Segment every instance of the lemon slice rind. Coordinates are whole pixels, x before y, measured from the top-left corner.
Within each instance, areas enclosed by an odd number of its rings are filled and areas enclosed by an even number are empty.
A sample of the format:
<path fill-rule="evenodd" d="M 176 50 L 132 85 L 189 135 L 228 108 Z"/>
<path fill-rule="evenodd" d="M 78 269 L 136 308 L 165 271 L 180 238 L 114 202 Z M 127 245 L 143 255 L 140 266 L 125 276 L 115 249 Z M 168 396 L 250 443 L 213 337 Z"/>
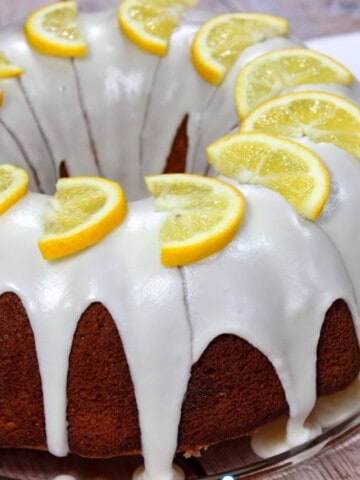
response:
<path fill-rule="evenodd" d="M 0 216 L 13 205 L 22 197 L 25 195 L 28 189 L 29 179 L 27 172 L 23 169 L 10 164 L 2 164 L 0 167 Z"/>
<path fill-rule="evenodd" d="M 306 48 L 298 47 L 279 49 L 271 51 L 256 57 L 243 67 L 237 76 L 235 84 L 235 97 L 239 118 L 243 119 L 256 107 L 285 90 L 303 84 L 336 83 L 348 86 L 353 83 L 353 75 L 347 68 L 336 60 L 320 52 Z"/>
<path fill-rule="evenodd" d="M 282 36 L 288 33 L 288 23 L 286 19 L 274 15 L 254 13 L 226 13 L 215 16 L 203 24 L 196 33 L 191 48 L 191 56 L 194 67 L 201 77 L 209 83 L 215 85 L 219 85 L 224 79 L 227 73 L 233 65 L 244 49 L 253 44 L 275 36 Z M 234 30 L 238 32 L 228 39 Z M 240 24 L 236 27 L 237 22 Z"/>
<path fill-rule="evenodd" d="M 209 162 L 217 172 L 230 178 L 240 183 L 261 185 L 279 193 L 304 217 L 314 221 L 320 214 L 330 193 L 330 176 L 326 167 L 319 157 L 310 149 L 292 140 L 267 134 L 255 133 L 244 133 L 240 134 L 228 135 L 216 141 L 207 147 L 207 153 Z"/>
<path fill-rule="evenodd" d="M 27 18 L 24 25 L 24 33 L 30 46 L 40 53 L 50 55 L 68 57 L 75 57 L 84 56 L 86 52 L 86 45 L 81 36 L 77 22 L 77 6 L 75 1 L 70 0 L 66 0 L 45 5 L 33 11 Z M 58 22 L 62 23 L 61 14 L 56 14 L 66 9 L 69 15 L 68 26 L 64 26 L 58 27 Z M 46 18 L 51 16 L 55 17 L 55 25 L 44 25 Z M 61 28 L 60 32 L 56 29 Z"/>
<path fill-rule="evenodd" d="M 44 259 L 52 260 L 72 254 L 84 249 L 98 242 L 118 226 L 126 216 L 127 206 L 124 192 L 118 183 L 99 177 L 78 176 L 80 177 L 60 178 L 57 183 L 57 192 L 48 205 L 43 217 L 44 234 L 37 243 Z M 58 196 L 64 193 L 65 189 L 69 190 L 87 187 L 98 189 L 99 193 L 103 194 L 105 201 L 99 210 L 85 216 L 85 220 L 82 220 L 82 211 L 76 206 L 77 198 L 76 193 L 69 201 L 63 202 L 59 200 Z M 58 218 L 69 213 L 79 217 L 79 223 L 68 229 L 58 231 Z M 75 206 L 72 208 L 72 201 Z"/>
<path fill-rule="evenodd" d="M 219 180 L 194 174 L 168 174 L 164 175 L 153 175 L 145 178 L 148 189 L 155 199 L 155 209 L 163 211 L 169 211 L 169 216 L 164 222 L 159 234 L 159 239 L 161 247 L 161 261 L 163 265 L 171 267 L 184 265 L 198 261 L 218 252 L 226 246 L 233 238 L 238 230 L 244 211 L 244 201 L 243 197 L 237 188 Z M 174 184 L 178 191 L 171 195 L 171 190 Z M 225 203 L 224 208 L 218 206 Z"/>
<path fill-rule="evenodd" d="M 163 56 L 167 53 L 169 40 L 172 32 L 179 23 L 180 19 L 186 10 L 196 5 L 198 0 L 162 0 L 160 3 L 159 0 L 123 0 L 118 7 L 117 16 L 119 27 L 128 40 L 142 50 L 154 55 Z M 153 11 L 147 19 L 145 15 L 141 15 L 141 8 Z"/>
<path fill-rule="evenodd" d="M 344 97 L 336 94 L 320 91 L 308 91 L 304 90 L 281 95 L 265 102 L 251 112 L 242 122 L 239 129 L 240 133 L 254 131 L 298 138 L 306 136 L 316 143 L 323 142 L 331 143 L 346 151 L 360 161 L 360 107 Z"/>
<path fill-rule="evenodd" d="M 0 78 L 4 78 L 15 77 L 20 75 L 23 74 L 23 69 L 19 66 L 10 62 L 3 52 L 0 51 Z"/>

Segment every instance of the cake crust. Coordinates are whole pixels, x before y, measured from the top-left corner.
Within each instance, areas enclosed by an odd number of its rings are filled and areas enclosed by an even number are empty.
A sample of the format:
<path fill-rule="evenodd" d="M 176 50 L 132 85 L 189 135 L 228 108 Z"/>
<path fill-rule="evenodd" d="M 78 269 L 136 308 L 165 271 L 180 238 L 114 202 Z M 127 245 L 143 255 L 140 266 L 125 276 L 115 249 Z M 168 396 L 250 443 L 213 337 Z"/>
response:
<path fill-rule="evenodd" d="M 68 400 L 67 413 L 70 452 L 90 458 L 104 458 L 127 454 L 140 453 L 140 433 L 135 396 L 129 369 L 121 340 L 110 314 L 101 303 L 97 302 L 87 308 L 78 322 L 70 357 L 67 393 Z M 284 391 L 272 365 L 264 355 L 246 341 L 234 335 L 224 334 L 214 339 L 197 362 L 193 365 L 186 395 L 183 404 L 178 440 L 178 451 L 197 453 L 201 447 L 253 433 L 256 429 L 288 412 Z M 0 296 L 1 351 L 0 356 L 0 418 L 2 422 L 0 446 L 46 449 L 45 426 L 40 376 L 36 357 L 34 340 L 26 313 L 19 298 L 13 293 L 8 292 Z M 337 300 L 326 313 L 318 345 L 317 384 L 318 395 L 328 395 L 346 388 L 358 376 L 360 364 L 359 348 L 350 312 L 344 300 Z"/>

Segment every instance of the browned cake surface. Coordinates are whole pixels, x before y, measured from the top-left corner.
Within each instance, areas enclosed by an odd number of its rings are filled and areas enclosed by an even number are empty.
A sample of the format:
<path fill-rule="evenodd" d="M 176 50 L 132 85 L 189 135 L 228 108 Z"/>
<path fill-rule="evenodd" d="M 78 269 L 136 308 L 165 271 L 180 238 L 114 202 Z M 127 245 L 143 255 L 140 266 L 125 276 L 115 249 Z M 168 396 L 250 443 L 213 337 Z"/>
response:
<path fill-rule="evenodd" d="M 122 344 L 115 326 L 107 310 L 101 304 L 97 303 L 90 306 L 82 316 L 77 328 L 70 358 L 70 371 L 68 381 L 68 414 L 70 447 L 73 452 L 89 457 L 110 456 L 138 451 L 140 447 L 140 436 L 133 388 Z M 179 450 L 195 450 L 199 447 L 252 432 L 260 425 L 286 412 L 288 408 L 281 385 L 271 364 L 259 351 L 242 339 L 231 335 L 221 335 L 210 344 L 200 359 L 193 367 L 188 389 L 184 402 L 179 433 Z M 39 376 L 33 337 L 26 314 L 19 300 L 14 294 L 7 293 L 0 296 L 0 339 L 1 343 L 0 360 L 0 446 L 27 447 L 45 447 L 44 418 Z M 339 299 L 329 310 L 324 322 L 318 347 L 317 383 L 319 395 L 332 393 L 348 386 L 359 373 L 359 350 L 350 313 L 345 303 Z"/>
<path fill-rule="evenodd" d="M 359 347 L 354 326 L 352 322 L 350 312 L 345 302 L 341 300 L 337 300 L 333 305 L 329 311 L 323 324 L 317 352 L 317 389 L 318 395 L 327 395 L 336 392 L 342 384 L 342 388 L 351 384 L 358 374 L 360 367 Z"/>
<path fill-rule="evenodd" d="M 185 116 L 183 120 L 178 129 L 173 141 L 172 147 L 167 159 L 167 161 L 163 173 L 181 173 L 185 172 L 186 168 L 186 156 L 188 148 L 187 125 L 188 120 L 188 116 Z"/>
<path fill-rule="evenodd" d="M 242 434 L 249 434 L 263 424 L 275 419 L 288 411 L 288 407 L 282 387 L 272 365 L 264 355 L 244 340 L 233 335 L 222 335 L 213 341 L 192 369 L 192 373 L 183 407 L 182 420 L 179 433 L 179 445 L 186 446 L 208 445 L 217 441 L 235 438 Z M 317 381 L 318 395 L 326 395 L 346 387 L 355 379 L 360 367 L 359 349 L 350 313 L 345 303 L 339 299 L 330 308 L 324 321 L 318 346 Z"/>
<path fill-rule="evenodd" d="M 33 334 L 25 311 L 19 298 L 13 293 L 6 293 L 0 296 L 0 446 L 4 447 L 13 446 L 21 447 L 32 446 L 36 447 L 46 445 L 45 426 L 40 376 L 36 354 Z"/>
<path fill-rule="evenodd" d="M 68 406 L 69 442 L 70 450 L 84 456 L 92 456 L 94 452 L 94 444 L 96 444 L 96 455 L 102 457 L 115 456 L 119 451 L 119 445 L 123 452 L 140 451 L 140 433 L 138 425 L 138 416 L 131 377 L 122 343 L 115 325 L 108 311 L 100 303 L 94 303 L 83 314 L 79 322 L 75 335 L 69 364 L 68 387 Z"/>

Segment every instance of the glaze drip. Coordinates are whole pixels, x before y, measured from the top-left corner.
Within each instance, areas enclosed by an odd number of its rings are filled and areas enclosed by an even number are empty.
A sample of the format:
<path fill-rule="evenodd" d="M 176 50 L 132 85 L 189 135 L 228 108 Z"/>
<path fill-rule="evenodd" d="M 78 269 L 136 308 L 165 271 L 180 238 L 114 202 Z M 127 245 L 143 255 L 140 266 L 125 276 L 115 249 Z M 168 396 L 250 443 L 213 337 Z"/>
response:
<path fill-rule="evenodd" d="M 351 284 L 339 255 L 333 244 L 317 225 L 300 219 L 283 198 L 261 187 L 241 186 L 248 205 L 243 226 L 236 237 L 227 248 L 207 260 L 182 268 L 183 280 L 178 269 L 166 268 L 160 265 L 157 232 L 165 214 L 154 213 L 152 201 L 148 199 L 130 203 L 128 215 L 124 223 L 101 242 L 77 255 L 55 262 L 43 262 L 36 243 L 41 231 L 40 215 L 49 197 L 31 192 L 1 217 L 0 260 L 4 271 L 0 285 L 0 292 L 12 291 L 20 297 L 28 314 L 34 334 L 43 388 L 48 447 L 56 455 L 66 455 L 68 450 L 66 430 L 66 385 L 68 358 L 77 321 L 87 306 L 96 301 L 101 302 L 112 315 L 123 343 L 135 389 L 147 478 L 156 478 L 157 472 L 170 470 L 177 441 L 177 430 L 191 367 L 214 337 L 226 333 L 234 333 L 254 345 L 270 359 L 283 386 L 290 409 L 291 442 L 295 444 L 304 434 L 303 423 L 313 407 L 316 387 L 315 370 L 317 341 L 325 313 L 336 298 L 343 298 L 349 306 L 357 329 L 359 324 Z M 17 254 L 10 260 L 7 253 L 11 248 Z M 224 272 L 221 285 L 217 280 L 219 271 Z M 284 247 L 290 243 L 297 247 L 290 251 Z M 277 312 L 270 322 L 268 311 Z"/>

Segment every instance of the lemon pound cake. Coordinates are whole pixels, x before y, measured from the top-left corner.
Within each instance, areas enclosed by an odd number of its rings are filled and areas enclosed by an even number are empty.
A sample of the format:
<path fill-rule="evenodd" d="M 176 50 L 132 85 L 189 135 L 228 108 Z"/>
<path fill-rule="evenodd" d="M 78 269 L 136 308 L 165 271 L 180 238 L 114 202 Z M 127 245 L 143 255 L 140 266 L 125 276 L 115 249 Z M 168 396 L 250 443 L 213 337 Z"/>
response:
<path fill-rule="evenodd" d="M 336 119 L 350 131 L 360 131 L 360 111 L 354 102 L 357 94 L 350 72 L 336 62 L 300 48 L 284 53 L 284 49 L 298 44 L 289 37 L 286 19 L 261 14 L 239 13 L 221 15 L 205 21 L 192 0 L 122 0 L 118 10 L 78 15 L 74 1 L 53 3 L 30 14 L 23 29 L 16 25 L 3 30 L 0 35 L 3 102 L 0 114 L 0 309 L 0 447 L 44 450 L 61 457 L 71 453 L 95 459 L 142 453 L 144 464 L 133 476 L 143 480 L 177 480 L 185 476 L 173 462 L 176 453 L 199 454 L 204 447 L 254 433 L 282 415 L 287 418 L 283 450 L 301 444 L 321 433 L 321 424 L 309 419 L 317 398 L 344 390 L 358 377 L 360 367 L 359 338 L 360 271 L 355 239 L 360 236 L 360 223 L 352 213 L 359 202 L 360 154 Z M 286 82 L 257 95 L 263 64 L 278 72 L 277 58 L 285 59 Z M 282 90 L 296 87 L 311 82 L 311 93 L 304 87 L 281 98 L 284 116 L 270 116 Z M 288 65 L 289 57 L 292 65 L 314 64 L 319 75 L 303 75 L 301 82 Z M 321 104 L 328 113 L 326 126 L 313 127 L 323 116 L 313 103 Z M 296 113 L 298 130 L 286 128 Z M 295 99 L 298 110 L 285 110 Z M 320 131 L 330 133 L 320 138 L 312 133 Z"/>

